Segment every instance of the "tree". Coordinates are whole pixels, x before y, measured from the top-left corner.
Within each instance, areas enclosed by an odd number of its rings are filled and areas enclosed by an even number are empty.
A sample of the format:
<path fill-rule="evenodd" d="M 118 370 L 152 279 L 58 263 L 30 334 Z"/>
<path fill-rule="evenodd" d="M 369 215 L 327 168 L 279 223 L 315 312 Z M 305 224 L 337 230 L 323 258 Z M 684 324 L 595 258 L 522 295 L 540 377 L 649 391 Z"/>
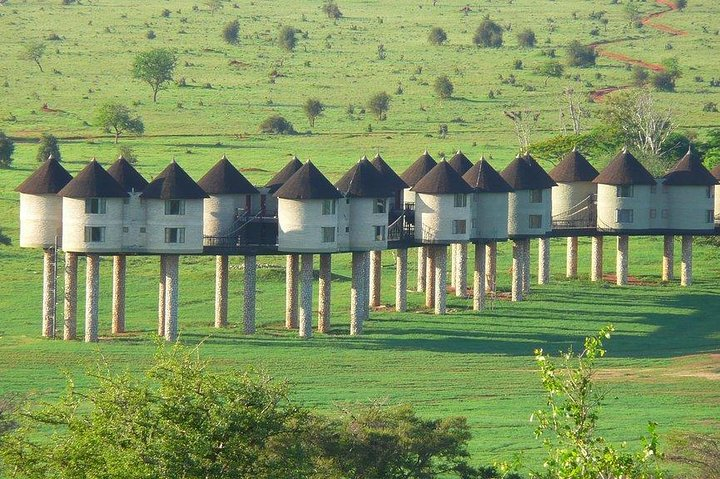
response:
<path fill-rule="evenodd" d="M 720 478 L 720 435 L 717 433 L 685 433 L 672 439 L 673 445 L 671 452 L 667 454 L 667 458 L 672 461 L 682 464 L 689 465 L 695 472 L 692 478 L 703 479 L 716 479 Z"/>
<path fill-rule="evenodd" d="M 308 98 L 305 103 L 303 108 L 306 115 L 309 121 L 311 127 L 314 127 L 315 122 L 316 118 L 323 114 L 324 109 L 325 111 L 325 106 L 320 100 L 312 98 Z"/>
<path fill-rule="evenodd" d="M 533 30 L 529 29 L 525 29 L 517 35 L 518 40 L 518 44 L 522 47 L 527 48 L 534 48 L 536 44 L 536 36 Z"/>
<path fill-rule="evenodd" d="M 205 0 L 204 2 L 210 11 L 212 15 L 222 8 L 222 1 L 220 0 Z"/>
<path fill-rule="evenodd" d="M 454 90 L 454 86 L 450 80 L 447 76 L 441 76 L 437 77 L 434 83 L 434 90 L 437 96 L 442 99 L 447 99 L 451 98 Z"/>
<path fill-rule="evenodd" d="M 676 9 L 681 10 L 685 9 L 687 6 L 687 0 L 675 0 L 674 4 Z"/>
<path fill-rule="evenodd" d="M 589 112 L 582 106 L 581 98 L 573 88 L 566 88 L 563 93 L 564 99 L 567 103 L 567 111 L 572 123 L 573 133 L 576 135 L 580 135 L 582 131 L 581 124 L 581 119 L 589 116 Z"/>
<path fill-rule="evenodd" d="M 636 87 L 640 87 L 644 86 L 647 82 L 649 78 L 649 73 L 647 69 L 637 65 L 634 66 L 632 71 L 633 83 Z"/>
<path fill-rule="evenodd" d="M 502 46 L 503 42 L 503 31 L 502 27 L 493 21 L 489 17 L 485 17 L 474 34 L 473 41 L 476 46 L 489 48 L 498 48 Z"/>
<path fill-rule="evenodd" d="M 576 40 L 571 42 L 567 49 L 567 60 L 569 66 L 586 67 L 595 65 L 597 53 L 593 47 L 585 45 Z"/>
<path fill-rule="evenodd" d="M 441 45 L 447 41 L 447 35 L 445 31 L 440 27 L 433 27 L 430 32 L 428 38 L 429 43 L 433 45 Z"/>
<path fill-rule="evenodd" d="M 134 150 L 129 146 L 123 145 L 118 148 L 118 156 L 123 158 L 130 163 L 133 164 L 137 163 L 138 157 Z"/>
<path fill-rule="evenodd" d="M 322 7 L 322 11 L 330 18 L 336 20 L 340 19 L 343 15 L 339 7 L 335 1 L 331 0 L 326 0 Z"/>
<path fill-rule="evenodd" d="M 519 144 L 520 150 L 526 152 L 530 143 L 530 139 L 532 134 L 537 127 L 537 123 L 540 116 L 540 112 L 528 110 L 522 110 L 520 111 L 504 111 L 504 115 L 512 121 Z"/>
<path fill-rule="evenodd" d="M 296 33 L 296 29 L 290 26 L 283 26 L 279 33 L 278 41 L 280 46 L 288 51 L 293 51 L 297 43 Z"/>
<path fill-rule="evenodd" d="M 0 444 L 0 457 L 16 477 L 184 478 L 189 479 L 230 477 L 268 479 L 310 478 L 312 459 L 304 443 L 309 414 L 289 401 L 285 387 L 260 374 L 233 370 L 219 373 L 211 372 L 206 361 L 199 360 L 197 352 L 177 347 L 160 347 L 153 365 L 145 375 L 138 378 L 126 373 L 116 374 L 101 366 L 92 375 L 98 383 L 88 391 L 78 391 L 70 381 L 65 395 L 60 401 L 39 409 L 25 411 L 21 416 L 20 427 L 4 436 Z"/>
<path fill-rule="evenodd" d="M 46 48 L 45 43 L 41 42 L 30 42 L 25 48 L 22 54 L 22 59 L 28 60 L 33 62 L 37 65 L 41 72 L 44 72 L 43 68 L 41 64 L 41 60 L 44 55 Z"/>
<path fill-rule="evenodd" d="M 9 168 L 11 165 L 13 160 L 12 156 L 14 152 L 15 146 L 13 141 L 2 131 L 0 131 L 0 168 Z"/>
<path fill-rule="evenodd" d="M 133 66 L 132 73 L 134 78 L 146 82 L 151 86 L 153 93 L 153 102 L 157 102 L 157 95 L 159 90 L 164 88 L 166 84 L 172 81 L 174 71 L 177 61 L 175 54 L 171 51 L 167 49 L 153 49 L 148 51 L 139 53 L 135 58 Z"/>
<path fill-rule="evenodd" d="M 263 121 L 260 126 L 260 130 L 262 133 L 281 134 L 295 134 L 296 132 L 293 127 L 292 123 L 291 123 L 283 117 L 279 115 L 272 115 Z"/>
<path fill-rule="evenodd" d="M 386 119 L 387 111 L 389 110 L 391 98 L 385 91 L 374 94 L 369 100 L 368 105 L 368 109 L 380 120 Z"/>
<path fill-rule="evenodd" d="M 36 157 L 36 162 L 44 162 L 51 156 L 60 163 L 61 160 L 61 153 L 59 147 L 57 138 L 53 135 L 48 133 L 42 133 L 40 140 L 38 150 Z"/>
<path fill-rule="evenodd" d="M 682 76 L 682 74 L 678 60 L 675 58 L 669 58 L 662 61 L 663 70 L 654 74 L 651 80 L 653 85 L 657 90 L 670 92 L 675 91 L 676 84 L 676 80 Z"/>
<path fill-rule="evenodd" d="M 556 60 L 549 60 L 539 65 L 535 68 L 535 72 L 540 75 L 550 77 L 558 77 L 562 76 L 564 69 L 562 64 Z"/>
<path fill-rule="evenodd" d="M 228 43 L 233 45 L 238 43 L 239 30 L 240 26 L 239 21 L 236 19 L 225 24 L 222 34 L 224 41 Z"/>
<path fill-rule="evenodd" d="M 124 133 L 132 133 L 140 135 L 144 134 L 144 125 L 142 119 L 138 116 L 133 117 L 132 113 L 128 107 L 119 103 L 109 102 L 100 107 L 96 114 L 98 124 L 102 127 L 104 131 L 114 133 L 115 137 L 115 143 L 118 143 L 120 135 Z"/>
<path fill-rule="evenodd" d="M 546 393 L 546 406 L 533 414 L 533 421 L 537 423 L 536 437 L 541 438 L 549 454 L 544 462 L 544 471 L 532 473 L 532 477 L 574 479 L 650 479 L 663 477 L 657 463 L 657 437 L 654 423 L 649 424 L 649 438 L 644 439 L 644 445 L 636 452 L 632 453 L 624 450 L 624 445 L 619 448 L 607 442 L 596 430 L 600 407 L 604 404 L 605 393 L 595 385 L 596 362 L 607 354 L 602 342 L 609 338 L 614 330 L 611 325 L 600 330 L 598 335 L 585 338 L 583 351 L 577 353 L 571 348 L 561 353 L 558 362 L 541 349 L 535 350 L 535 359 L 540 371 L 542 386 Z"/>

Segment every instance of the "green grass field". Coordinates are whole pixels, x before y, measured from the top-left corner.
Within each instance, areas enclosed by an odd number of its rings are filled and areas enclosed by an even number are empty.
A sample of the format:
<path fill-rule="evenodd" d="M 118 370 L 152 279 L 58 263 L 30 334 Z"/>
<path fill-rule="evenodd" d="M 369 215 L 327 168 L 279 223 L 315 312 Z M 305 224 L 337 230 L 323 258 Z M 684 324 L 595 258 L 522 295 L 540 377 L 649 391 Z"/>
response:
<path fill-rule="evenodd" d="M 612 45 L 611 50 L 654 63 L 676 55 L 684 71 L 676 93 L 656 94 L 661 105 L 672 106 L 681 128 L 699 133 L 719 124 L 719 114 L 701 111 L 707 101 L 720 102 L 720 89 L 708 86 L 708 80 L 720 77 L 715 51 L 720 45 L 713 21 L 720 9 L 712 0 L 690 0 L 686 11 L 667 13 L 660 22 L 687 30 L 687 36 L 673 37 L 653 29 L 629 27 L 621 4 L 541 0 L 489 1 L 470 5 L 474 12 L 463 16 L 464 1 L 379 1 L 340 0 L 345 17 L 336 23 L 324 17 L 317 2 L 239 1 L 212 15 L 201 2 L 88 1 L 63 7 L 59 0 L 8 1 L 0 10 L 0 28 L 5 38 L 0 58 L 0 129 L 17 140 L 14 168 L 0 171 L 0 227 L 18 243 L 18 195 L 12 191 L 37 165 L 34 159 L 39 132 L 49 131 L 61 138 L 64 165 L 74 174 L 93 156 L 108 165 L 117 154 L 117 145 L 93 123 L 95 109 L 110 98 L 131 105 L 145 120 L 146 136 L 120 139 L 139 156 L 138 168 L 147 178 L 158 173 L 173 156 L 197 180 L 224 153 L 256 183 L 263 183 L 294 154 L 313 160 L 334 181 L 361 156 L 379 151 L 400 172 L 427 148 L 435 156 L 461 148 L 472 159 L 491 154 L 495 166 L 502 169 L 517 152 L 516 139 L 502 110 L 531 108 L 542 113 L 536 141 L 560 133 L 559 108 L 562 89 L 571 86 L 583 92 L 630 83 L 630 72 L 621 64 L 601 56 L 595 69 L 565 69 L 570 78 L 546 78 L 533 74 L 533 67 L 548 59 L 540 52 L 554 47 L 562 58 L 566 43 L 635 38 Z M 589 283 L 589 241 L 581 240 L 581 280 L 564 279 L 564 243 L 553 240 L 553 284 L 535 288 L 529 301 L 518 304 L 498 300 L 483 314 L 473 314 L 470 300 L 449 299 L 449 315 L 439 318 L 422 309 L 422 294 L 409 294 L 411 313 L 374 312 L 363 337 L 349 337 L 349 256 L 333 256 L 333 333 L 304 341 L 284 329 L 284 258 L 258 258 L 258 335 L 246 338 L 239 329 L 213 330 L 214 258 L 186 257 L 181 262 L 180 330 L 182 343 L 195 344 L 219 367 L 240 368 L 255 366 L 291 383 L 294 398 L 329 414 L 338 402 L 384 398 L 394 402 L 412 402 L 426 416 L 466 415 L 473 426 L 472 452 L 478 464 L 524 452 L 530 464 L 539 464 L 542 453 L 528 418 L 543 402 L 532 353 L 537 347 L 556 352 L 611 322 L 618 328 L 600 378 L 611 394 L 602 415 L 603 432 L 612 440 L 634 440 L 644 433 L 647 420 L 657 421 L 662 438 L 671 431 L 718 430 L 720 413 L 720 255 L 715 247 L 698 244 L 695 250 L 695 285 L 686 289 L 659 281 L 662 250 L 661 238 L 631 238 L 630 273 L 641 283 L 624 288 Z M 18 393 L 34 400 L 51 400 L 62 392 L 68 373 L 87 385 L 86 368 L 99 360 L 137 372 L 148 366 L 155 349 L 158 258 L 134 257 L 128 261 L 128 335 L 110 338 L 110 260 L 101 262 L 101 344 L 40 340 L 42 253 L 13 246 L 0 249 L 0 393 Z M 159 46 L 174 48 L 179 58 L 176 78 L 185 77 L 188 87 L 171 86 L 152 104 L 150 87 L 131 79 L 130 66 L 135 53 Z M 301 104 L 314 95 L 329 106 L 310 133 L 281 137 L 258 134 L 258 124 L 273 112 L 286 116 L 301 133 L 309 129 Z M 511 28 L 500 50 L 477 49 L 470 40 L 484 14 Z M 35 65 L 19 57 L 25 44 L 54 32 L 63 40 L 49 41 L 42 74 Z M 372 93 L 385 89 L 394 98 L 386 121 L 359 112 Z M 243 281 L 238 258 L 231 269 L 230 317 L 240 322 Z M 274 39 L 281 24 L 307 32 L 292 54 L 279 49 Z M 236 17 L 241 23 L 241 41 L 237 47 L 221 42 L 221 25 Z M 454 99 L 443 101 L 434 96 L 432 82 L 443 73 L 455 83 Z M 394 299 L 392 253 L 385 253 L 383 299 L 389 305 Z M 509 290 L 510 251 L 501 245 L 498 270 L 500 289 Z M 532 26 L 540 41 L 536 49 L 518 49 L 515 33 Z M 431 47 L 426 39 L 431 26 L 443 26 L 450 36 L 447 46 Z M 589 32 L 597 26 L 587 15 L 604 9 L 609 25 L 594 37 Z M 614 238 L 606 238 L 605 270 L 614 271 Z M 512 72 L 527 89 L 500 83 Z M 645 14 L 664 9 L 650 1 L 640 4 Z M 436 134 L 440 123 L 450 125 L 446 140 Z M 385 45 L 387 59 L 377 59 L 378 44 Z M 515 58 L 524 61 L 524 70 L 512 70 Z M 283 75 L 270 84 L 272 69 Z M 147 30 L 155 31 L 157 39 L 146 40 Z M 592 158 L 601 167 L 609 158 Z M 502 92 L 488 100 L 490 89 Z M 600 106 L 588 103 L 591 114 Z"/>

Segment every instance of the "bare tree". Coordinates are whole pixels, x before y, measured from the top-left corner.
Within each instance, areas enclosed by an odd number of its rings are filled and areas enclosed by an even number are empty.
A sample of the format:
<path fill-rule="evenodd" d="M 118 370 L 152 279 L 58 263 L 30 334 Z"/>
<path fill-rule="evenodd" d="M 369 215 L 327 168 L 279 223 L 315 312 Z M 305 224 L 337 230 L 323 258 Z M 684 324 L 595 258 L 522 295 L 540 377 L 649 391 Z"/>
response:
<path fill-rule="evenodd" d="M 664 142 L 670 135 L 674 131 L 675 127 L 672 121 L 672 112 L 669 108 L 662 110 L 655 107 L 653 98 L 649 93 L 644 92 L 637 96 L 633 111 L 634 115 L 633 121 L 637 137 L 635 142 L 637 147 L 641 149 L 645 154 L 659 157 L 663 155 L 662 146 Z"/>
<path fill-rule="evenodd" d="M 512 121 L 521 151 L 526 152 L 530 143 L 530 138 L 532 134 L 537 127 L 537 123 L 540 116 L 540 112 L 529 110 L 523 110 L 519 111 L 504 111 L 505 116 Z"/>
<path fill-rule="evenodd" d="M 588 112 L 582 105 L 580 95 L 577 94 L 573 88 L 568 87 L 564 89 L 563 95 L 565 100 L 567 103 L 568 115 L 571 121 L 574 134 L 579 135 L 582 130 L 580 121 L 588 116 Z"/>

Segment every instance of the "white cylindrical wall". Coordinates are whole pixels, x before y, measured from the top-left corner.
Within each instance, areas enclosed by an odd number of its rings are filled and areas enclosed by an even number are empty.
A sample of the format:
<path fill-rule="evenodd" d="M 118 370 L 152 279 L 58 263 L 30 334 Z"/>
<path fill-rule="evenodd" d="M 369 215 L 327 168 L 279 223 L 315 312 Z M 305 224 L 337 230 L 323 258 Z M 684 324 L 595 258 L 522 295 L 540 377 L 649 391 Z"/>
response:
<path fill-rule="evenodd" d="M 574 218 L 569 214 L 571 210 L 586 199 L 591 195 L 596 193 L 597 189 L 596 185 L 589 181 L 580 181 L 569 183 L 562 183 L 558 182 L 557 186 L 551 189 L 552 205 L 552 216 L 570 220 Z"/>
<path fill-rule="evenodd" d="M 415 205 L 415 239 L 423 243 L 454 243 L 465 242 L 470 239 L 470 210 L 469 203 L 462 207 L 455 207 L 455 194 L 429 194 L 417 193 Z M 465 221 L 465 233 L 454 234 L 454 221 Z"/>
<path fill-rule="evenodd" d="M 84 253 L 109 253 L 122 251 L 123 229 L 123 198 L 105 198 L 106 208 L 106 214 L 86 214 L 86 199 L 67 198 L 63 199 L 63 249 L 66 251 Z M 104 228 L 104 236 L 103 241 L 93 242 L 86 241 L 86 228 L 97 227 Z"/>
<path fill-rule="evenodd" d="M 32 195 L 20 193 L 20 246 L 31 248 L 47 248 L 54 247 L 56 239 L 60 243 L 62 232 L 62 198 L 54 194 L 40 195 Z"/>
<path fill-rule="evenodd" d="M 541 201 L 536 203 L 531 202 L 532 190 L 520 190 L 509 193 L 508 216 L 508 234 L 511 236 L 542 236 L 551 230 L 552 226 L 551 207 L 551 194 L 550 189 L 543 189 Z M 531 223 L 531 216 L 540 216 L 539 227 Z"/>
<path fill-rule="evenodd" d="M 633 195 L 629 197 L 617 197 L 618 186 L 599 184 L 597 196 L 597 226 L 599 230 L 621 231 L 626 230 L 644 230 L 650 228 L 650 209 L 655 207 L 657 216 L 662 216 L 662 208 L 657 210 L 658 201 L 651 203 L 651 185 L 633 185 Z M 633 222 L 618 222 L 618 210 L 632 210 Z"/>
<path fill-rule="evenodd" d="M 146 236 L 146 251 L 150 253 L 181 254 L 199 253 L 203 251 L 203 199 L 185 199 L 185 215 L 165 215 L 165 200 L 155 199 L 142 200 L 145 204 L 147 217 Z M 185 228 L 184 243 L 165 243 L 165 228 Z"/>
<path fill-rule="evenodd" d="M 508 236 L 508 219 L 509 197 L 509 193 L 485 193 L 479 192 L 468 195 L 468 200 L 471 205 L 471 239 L 476 240 L 491 240 L 506 239 Z"/>
<path fill-rule="evenodd" d="M 666 187 L 668 190 L 668 198 L 667 207 L 669 211 L 668 228 L 673 230 L 688 231 L 714 230 L 714 188 L 705 186 L 671 186 Z M 710 191 L 708 195 L 708 187 Z"/>
<path fill-rule="evenodd" d="M 123 199 L 123 229 L 122 250 L 125 252 L 133 252 L 145 250 L 147 241 L 146 224 L 146 212 L 145 203 L 137 192 L 131 192 L 129 197 Z"/>
<path fill-rule="evenodd" d="M 347 218 L 343 221 L 341 217 L 340 223 L 346 222 L 349 227 L 347 238 L 347 246 L 350 251 L 376 251 L 386 249 L 387 244 L 388 209 L 393 201 L 389 198 L 384 198 L 386 201 L 386 209 L 381 213 L 373 213 L 374 205 L 377 200 L 376 198 L 348 198 L 339 200 L 341 204 L 344 200 L 347 206 L 341 210 L 346 211 Z M 381 239 L 376 239 L 376 227 L 380 227 L 384 229 Z"/>
<path fill-rule="evenodd" d="M 232 230 L 235 224 L 235 218 L 238 208 L 245 208 L 246 195 L 238 195 L 222 194 L 220 195 L 211 195 L 203 200 L 203 236 L 220 237 L 228 235 Z"/>
<path fill-rule="evenodd" d="M 323 199 L 302 200 L 293 200 L 280 198 L 278 202 L 278 219 L 279 223 L 278 230 L 278 250 L 296 253 L 309 252 L 326 253 L 338 251 L 338 237 L 339 223 L 337 209 L 336 214 L 322 215 Z M 323 227 L 335 228 L 335 241 L 329 242 L 323 242 Z M 344 200 L 333 200 L 337 203 Z"/>

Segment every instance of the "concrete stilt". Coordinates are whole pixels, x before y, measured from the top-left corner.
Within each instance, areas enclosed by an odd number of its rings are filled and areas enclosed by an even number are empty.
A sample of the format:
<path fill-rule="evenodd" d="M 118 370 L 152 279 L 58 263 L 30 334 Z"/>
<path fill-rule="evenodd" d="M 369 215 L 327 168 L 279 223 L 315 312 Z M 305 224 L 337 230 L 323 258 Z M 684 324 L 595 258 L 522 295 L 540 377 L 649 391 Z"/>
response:
<path fill-rule="evenodd" d="M 442 315 L 446 314 L 447 293 L 447 247 L 443 246 L 439 246 L 435 248 L 434 260 L 435 270 L 434 272 L 435 276 L 435 294 L 434 307 L 436 315 Z"/>
<path fill-rule="evenodd" d="M 362 252 L 352 252 L 352 276 L 350 302 L 350 335 L 357 335 L 362 334 L 363 323 L 364 319 L 362 310 L 363 306 L 363 288 L 362 284 L 364 280 L 363 275 L 363 271 L 364 261 Z"/>
<path fill-rule="evenodd" d="M 299 267 L 299 255 L 296 254 L 286 255 L 286 312 L 285 325 L 287 329 L 294 329 L 298 328 L 298 289 Z"/>
<path fill-rule="evenodd" d="M 99 326 L 98 319 L 99 293 L 99 256 L 95 254 L 88 254 L 86 257 L 86 293 L 85 316 L 85 342 L 97 342 L 99 338 L 98 333 Z"/>
<path fill-rule="evenodd" d="M 78 254 L 67 252 L 65 256 L 64 287 L 64 327 L 63 340 L 72 340 L 76 338 L 77 332 L 77 309 L 78 265 Z"/>
<path fill-rule="evenodd" d="M 530 255 L 531 239 L 525 239 L 522 244 L 523 263 L 522 264 L 522 282 L 523 298 L 527 298 L 530 293 L 530 282 L 531 278 L 530 271 L 531 266 Z"/>
<path fill-rule="evenodd" d="M 113 258 L 113 272 L 112 295 L 112 334 L 125 333 L 126 294 L 126 255 L 115 255 Z"/>
<path fill-rule="evenodd" d="M 381 306 L 381 288 L 382 266 L 382 251 L 370 251 L 370 290 L 369 307 L 373 308 Z"/>
<path fill-rule="evenodd" d="M 43 300 L 42 323 L 42 337 L 54 337 L 54 327 L 56 315 L 56 308 L 55 304 L 57 283 L 56 280 L 56 259 L 57 252 L 55 248 L 44 248 L 43 277 Z"/>
<path fill-rule="evenodd" d="M 215 310 L 214 327 L 221 328 L 228 326 L 228 313 L 229 259 L 227 255 L 216 255 L 216 262 L 215 285 Z"/>
<path fill-rule="evenodd" d="M 595 282 L 602 281 L 603 277 L 603 236 L 593 236 L 591 242 L 591 281 Z"/>
<path fill-rule="evenodd" d="M 319 275 L 318 324 L 318 332 L 325 333 L 329 332 L 330 328 L 331 294 L 331 254 L 320 254 Z"/>
<path fill-rule="evenodd" d="M 179 255 L 165 255 L 165 340 L 172 342 L 176 341 L 178 337 L 178 313 L 179 307 L 178 303 L 179 297 Z"/>
<path fill-rule="evenodd" d="M 682 235 L 682 252 L 681 275 L 681 286 L 691 286 L 693 280 L 692 265 L 693 235 Z"/>
<path fill-rule="evenodd" d="M 485 285 L 486 293 L 495 293 L 496 289 L 496 284 L 497 272 L 496 268 L 497 260 L 497 241 L 491 241 L 486 246 L 486 263 L 485 267 L 486 271 L 486 276 Z"/>
<path fill-rule="evenodd" d="M 662 275 L 662 281 L 670 281 L 674 280 L 674 235 L 664 235 L 664 250 L 663 254 Z"/>
<path fill-rule="evenodd" d="M 417 268 L 417 284 L 416 291 L 420 293 L 425 291 L 426 281 L 426 270 L 427 248 L 422 246 L 417 248 L 418 263 Z"/>
<path fill-rule="evenodd" d="M 370 307 L 369 309 L 370 289 L 370 256 L 369 252 L 363 252 L 363 274 L 364 280 L 362 284 L 363 288 L 362 316 L 364 321 L 369 319 L 369 315 Z"/>
<path fill-rule="evenodd" d="M 550 280 L 550 238 L 540 238 L 538 244 L 538 284 L 544 285 L 545 284 L 549 284 Z"/>
<path fill-rule="evenodd" d="M 566 265 L 566 277 L 571 279 L 577 278 L 578 274 L 578 237 L 568 237 L 567 240 Z"/>
<path fill-rule="evenodd" d="M 299 336 L 303 338 L 312 338 L 312 323 L 313 313 L 312 309 L 313 303 L 313 254 L 302 254 L 300 258 L 300 298 L 299 327 Z"/>
<path fill-rule="evenodd" d="M 457 259 L 456 266 L 456 297 L 465 298 L 467 297 L 467 274 L 468 252 L 468 243 L 462 243 L 457 245 L 456 246 Z"/>
<path fill-rule="evenodd" d="M 485 305 L 485 299 L 486 295 L 485 288 L 485 257 L 486 249 L 484 244 L 479 243 L 475 243 L 475 249 L 473 281 L 473 309 L 476 311 L 480 311 L 484 309 Z"/>
<path fill-rule="evenodd" d="M 458 272 L 459 252 L 458 248 L 459 244 L 452 243 L 450 246 L 450 261 L 451 267 L 450 278 L 451 288 L 457 288 L 458 278 Z"/>
<path fill-rule="evenodd" d="M 396 285 L 395 308 L 397 312 L 405 312 L 407 309 L 407 292 L 408 274 L 407 270 L 408 254 L 408 250 L 403 248 L 396 251 Z"/>
<path fill-rule="evenodd" d="M 616 273 L 616 285 L 628 285 L 628 265 L 629 243 L 629 239 L 627 235 L 617 237 Z"/>
<path fill-rule="evenodd" d="M 435 273 L 435 257 L 438 249 L 434 246 L 426 246 L 425 248 L 427 252 L 426 265 L 426 271 L 425 304 L 427 308 L 434 308 L 435 293 L 435 289 L 440 286 L 435 283 L 436 276 Z"/>
<path fill-rule="evenodd" d="M 522 291 L 523 261 L 524 263 L 522 240 L 514 240 L 512 246 L 512 272 L 511 295 L 511 299 L 513 302 L 522 301 L 523 297 Z"/>
<path fill-rule="evenodd" d="M 165 286 L 166 264 L 166 260 L 165 255 L 160 255 L 160 273 L 158 293 L 158 336 L 163 337 L 165 336 L 165 313 L 166 309 Z"/>
<path fill-rule="evenodd" d="M 256 331 L 256 297 L 257 257 L 253 255 L 244 256 L 244 265 L 243 314 L 244 334 L 254 334 Z M 311 275 L 312 273 L 312 261 L 311 263 Z"/>

